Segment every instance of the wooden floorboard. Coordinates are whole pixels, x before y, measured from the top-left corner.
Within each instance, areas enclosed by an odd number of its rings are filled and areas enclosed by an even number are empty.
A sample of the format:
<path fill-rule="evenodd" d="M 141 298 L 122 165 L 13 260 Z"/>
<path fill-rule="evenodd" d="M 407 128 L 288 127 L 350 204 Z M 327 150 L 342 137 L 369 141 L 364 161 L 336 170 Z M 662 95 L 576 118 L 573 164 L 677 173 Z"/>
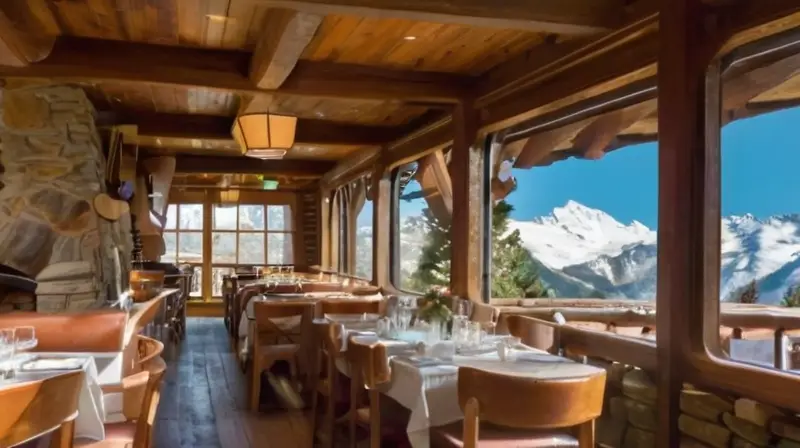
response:
<path fill-rule="evenodd" d="M 189 318 L 187 322 L 187 337 L 178 351 L 177 358 L 169 361 L 169 368 L 165 377 L 154 435 L 154 447 L 159 448 L 263 448 L 308 447 L 310 435 L 309 422 L 305 414 L 298 412 L 251 413 L 247 406 L 247 380 L 239 369 L 235 354 L 231 352 L 229 340 L 221 318 Z"/>

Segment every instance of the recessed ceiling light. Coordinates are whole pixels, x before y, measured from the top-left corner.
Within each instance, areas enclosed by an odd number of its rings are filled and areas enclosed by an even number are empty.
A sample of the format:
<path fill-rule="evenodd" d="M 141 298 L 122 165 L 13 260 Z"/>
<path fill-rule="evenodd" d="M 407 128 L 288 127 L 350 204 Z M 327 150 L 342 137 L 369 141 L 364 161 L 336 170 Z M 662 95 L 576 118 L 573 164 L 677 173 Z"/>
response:
<path fill-rule="evenodd" d="M 231 23 L 236 22 L 235 18 L 222 15 L 211 14 L 207 14 L 206 17 L 207 17 L 209 21 L 218 23 L 231 22 Z"/>
<path fill-rule="evenodd" d="M 417 37 L 415 36 L 405 36 L 403 39 L 407 41 L 411 41 L 416 40 Z"/>

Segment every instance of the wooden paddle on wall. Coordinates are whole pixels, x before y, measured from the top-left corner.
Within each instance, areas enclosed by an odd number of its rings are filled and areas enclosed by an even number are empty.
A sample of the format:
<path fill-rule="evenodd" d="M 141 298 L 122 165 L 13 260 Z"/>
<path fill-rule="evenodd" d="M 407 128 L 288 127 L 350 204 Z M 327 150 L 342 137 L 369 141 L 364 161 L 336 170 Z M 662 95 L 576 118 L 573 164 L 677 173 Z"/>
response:
<path fill-rule="evenodd" d="M 119 220 L 119 218 L 125 214 L 130 212 L 130 208 L 127 202 L 115 199 L 104 193 L 96 195 L 93 201 L 93 205 L 96 212 L 102 218 L 113 222 Z"/>

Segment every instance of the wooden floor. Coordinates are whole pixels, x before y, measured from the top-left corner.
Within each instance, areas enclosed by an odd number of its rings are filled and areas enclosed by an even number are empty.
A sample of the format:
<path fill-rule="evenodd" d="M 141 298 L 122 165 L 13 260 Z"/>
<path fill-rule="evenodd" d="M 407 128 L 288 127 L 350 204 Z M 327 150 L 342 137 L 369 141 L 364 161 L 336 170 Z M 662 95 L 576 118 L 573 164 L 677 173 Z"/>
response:
<path fill-rule="evenodd" d="M 309 447 L 310 429 L 308 420 L 304 414 L 297 412 L 279 412 L 256 414 L 247 410 L 247 383 L 230 348 L 229 340 L 221 318 L 188 318 L 187 339 L 182 344 L 179 355 L 170 363 L 163 387 L 154 438 L 155 448 L 191 447 L 196 448 L 240 448 L 257 447 L 262 448 Z"/>

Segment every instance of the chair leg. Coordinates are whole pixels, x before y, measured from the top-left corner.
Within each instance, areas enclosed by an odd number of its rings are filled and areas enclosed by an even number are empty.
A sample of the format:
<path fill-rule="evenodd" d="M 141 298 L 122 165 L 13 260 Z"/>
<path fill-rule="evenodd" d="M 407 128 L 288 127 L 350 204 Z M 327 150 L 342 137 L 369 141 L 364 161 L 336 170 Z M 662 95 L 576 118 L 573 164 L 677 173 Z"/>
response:
<path fill-rule="evenodd" d="M 468 399 L 465 408 L 465 416 L 463 426 L 463 448 L 475 448 L 478 446 L 479 434 L 479 404 L 476 398 L 473 397 Z"/>
<path fill-rule="evenodd" d="M 252 373 L 250 399 L 250 407 L 251 411 L 256 412 L 259 410 L 260 393 L 261 383 L 261 362 L 259 354 L 254 354 L 251 371 Z"/>
<path fill-rule="evenodd" d="M 333 447 L 333 440 L 335 431 L 335 411 L 337 374 L 336 367 L 334 366 L 332 361 L 329 361 L 328 382 L 325 421 L 325 426 L 327 438 L 324 445 L 329 448 Z"/>
<path fill-rule="evenodd" d="M 370 411 L 370 448 L 381 448 L 381 428 L 380 405 L 380 394 L 378 390 L 369 389 Z"/>
<path fill-rule="evenodd" d="M 49 448 L 70 448 L 73 446 L 74 430 L 74 420 L 70 420 L 65 422 L 57 429 L 53 432 L 51 436 Z"/>
<path fill-rule="evenodd" d="M 577 430 L 578 434 L 579 448 L 594 448 L 595 444 L 595 420 L 590 420 L 578 426 Z"/>
<path fill-rule="evenodd" d="M 317 429 L 317 418 L 319 399 L 319 386 L 321 373 L 322 359 L 322 353 L 320 350 L 315 357 L 315 364 L 312 373 L 313 377 L 311 383 L 312 402 L 311 429 L 312 433 L 311 440 L 311 446 L 313 447 Z"/>
<path fill-rule="evenodd" d="M 358 393 L 360 385 L 359 375 L 351 368 L 351 373 L 349 406 L 348 425 L 349 432 L 350 448 L 356 448 L 356 426 L 358 403 Z"/>

